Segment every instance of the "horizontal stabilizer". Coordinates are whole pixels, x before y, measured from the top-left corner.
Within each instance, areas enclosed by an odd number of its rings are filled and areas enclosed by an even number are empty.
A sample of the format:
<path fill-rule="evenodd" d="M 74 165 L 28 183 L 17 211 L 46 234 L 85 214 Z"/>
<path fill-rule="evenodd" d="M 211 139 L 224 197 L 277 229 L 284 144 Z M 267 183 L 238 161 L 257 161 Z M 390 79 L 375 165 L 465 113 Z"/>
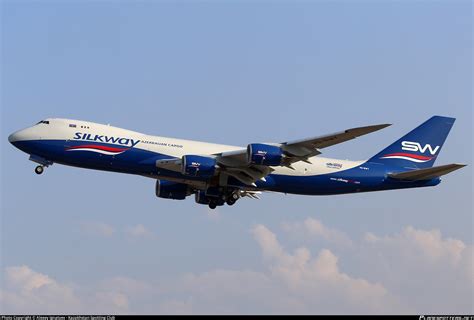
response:
<path fill-rule="evenodd" d="M 412 170 L 403 172 L 389 174 L 390 177 L 395 179 L 408 180 L 414 181 L 417 180 L 428 180 L 439 177 L 466 166 L 467 165 L 461 164 L 450 164 L 428 168 Z"/>

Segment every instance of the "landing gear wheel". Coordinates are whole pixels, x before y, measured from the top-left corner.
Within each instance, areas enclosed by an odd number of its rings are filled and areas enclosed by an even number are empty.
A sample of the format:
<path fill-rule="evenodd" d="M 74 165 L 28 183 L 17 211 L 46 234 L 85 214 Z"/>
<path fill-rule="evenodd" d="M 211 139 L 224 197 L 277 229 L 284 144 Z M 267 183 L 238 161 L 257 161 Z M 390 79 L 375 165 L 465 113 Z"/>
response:
<path fill-rule="evenodd" d="M 212 200 L 209 204 L 209 208 L 211 209 L 215 209 L 217 207 L 217 203 L 213 201 Z"/>
<path fill-rule="evenodd" d="M 226 202 L 228 204 L 226 205 L 233 206 L 231 205 L 235 204 L 236 200 L 235 200 L 232 198 L 228 198 Z"/>
<path fill-rule="evenodd" d="M 44 171 L 44 167 L 40 165 L 35 168 L 35 173 L 39 175 L 43 173 Z"/>
<path fill-rule="evenodd" d="M 233 193 L 227 198 L 226 203 L 230 206 L 231 206 L 236 203 L 236 202 L 239 198 L 239 195 L 235 193 Z"/>

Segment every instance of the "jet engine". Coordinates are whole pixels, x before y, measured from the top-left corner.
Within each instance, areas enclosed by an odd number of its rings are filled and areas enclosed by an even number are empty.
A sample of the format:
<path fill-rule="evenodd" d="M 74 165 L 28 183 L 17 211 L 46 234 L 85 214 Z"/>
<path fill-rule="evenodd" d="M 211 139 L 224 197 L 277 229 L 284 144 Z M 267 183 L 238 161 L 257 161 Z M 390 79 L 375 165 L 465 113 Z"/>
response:
<path fill-rule="evenodd" d="M 161 198 L 165 198 L 177 200 L 181 200 L 185 199 L 188 194 L 188 186 L 185 184 L 178 183 L 165 180 L 157 180 L 156 185 L 156 196 Z"/>
<path fill-rule="evenodd" d="M 283 152 L 281 148 L 277 146 L 268 145 L 264 144 L 258 144 L 249 144 L 247 147 L 247 155 L 248 163 L 258 165 L 277 166 L 281 165 L 284 156 Z"/>
<path fill-rule="evenodd" d="M 215 172 L 216 168 L 216 159 L 209 157 L 200 156 L 194 155 L 186 155 L 182 157 L 182 174 L 184 175 L 205 178 L 209 178 L 213 176 Z"/>

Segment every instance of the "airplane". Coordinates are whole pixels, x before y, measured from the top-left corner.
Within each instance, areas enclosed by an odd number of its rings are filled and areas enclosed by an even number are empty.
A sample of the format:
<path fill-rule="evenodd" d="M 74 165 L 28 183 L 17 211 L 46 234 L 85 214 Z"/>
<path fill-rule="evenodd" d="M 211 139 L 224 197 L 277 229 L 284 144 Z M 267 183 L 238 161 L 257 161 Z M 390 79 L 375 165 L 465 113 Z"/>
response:
<path fill-rule="evenodd" d="M 232 205 L 243 197 L 256 198 L 263 192 L 278 192 L 288 194 L 313 195 L 330 195 L 434 186 L 439 185 L 441 176 L 466 166 L 462 164 L 433 165 L 456 118 L 434 116 L 398 140 L 367 160 L 354 161 L 325 158 L 320 156 L 323 149 L 387 127 L 391 124 L 374 125 L 354 128 L 331 134 L 279 143 L 250 143 L 245 147 L 241 147 L 154 136 L 102 124 L 78 120 L 51 118 L 40 121 L 35 125 L 11 134 L 8 139 L 14 146 L 30 155 L 29 160 L 38 163 L 35 171 L 38 175 L 54 163 L 84 168 L 139 175 L 156 179 L 156 197 L 181 200 L 194 194 L 195 201 L 212 209 L 225 204 Z"/>

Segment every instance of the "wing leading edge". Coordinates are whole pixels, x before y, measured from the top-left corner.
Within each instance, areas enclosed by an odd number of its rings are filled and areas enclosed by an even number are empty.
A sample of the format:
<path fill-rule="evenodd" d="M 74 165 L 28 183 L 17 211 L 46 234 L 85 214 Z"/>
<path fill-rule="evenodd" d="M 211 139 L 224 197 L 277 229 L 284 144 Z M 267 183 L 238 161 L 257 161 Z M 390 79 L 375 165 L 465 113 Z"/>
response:
<path fill-rule="evenodd" d="M 349 129 L 339 132 L 331 134 L 315 137 L 285 142 L 281 145 L 288 147 L 294 147 L 312 149 L 316 148 L 321 149 L 353 139 L 357 137 L 371 133 L 382 129 L 387 127 L 392 124 L 381 124 L 379 125 L 375 125 L 353 128 Z"/>

